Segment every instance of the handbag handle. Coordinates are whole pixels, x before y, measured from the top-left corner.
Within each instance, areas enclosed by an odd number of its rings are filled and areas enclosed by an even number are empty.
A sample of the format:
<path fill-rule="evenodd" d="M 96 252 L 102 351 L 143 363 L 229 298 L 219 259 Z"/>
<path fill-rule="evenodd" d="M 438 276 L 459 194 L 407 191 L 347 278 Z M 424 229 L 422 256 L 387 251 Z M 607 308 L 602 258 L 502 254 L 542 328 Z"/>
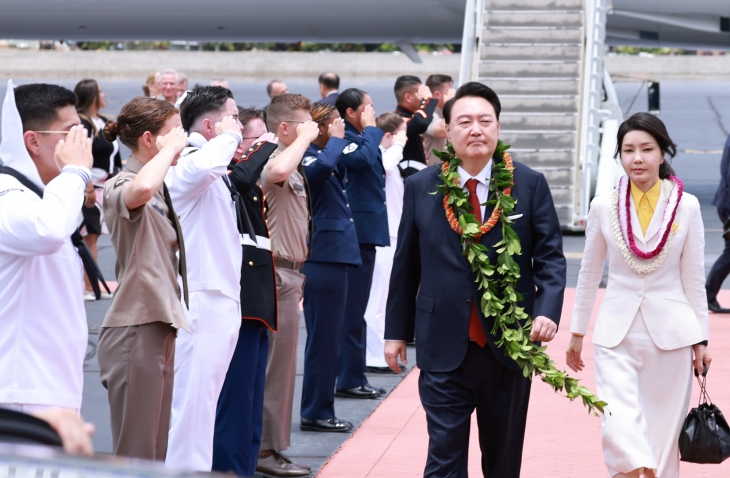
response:
<path fill-rule="evenodd" d="M 694 374 L 697 379 L 700 389 L 699 401 L 698 406 L 703 404 L 712 403 L 711 399 L 708 394 L 706 389 L 707 369 L 706 365 L 703 364 L 703 372 L 701 376 L 698 373 L 696 369 L 694 369 Z"/>

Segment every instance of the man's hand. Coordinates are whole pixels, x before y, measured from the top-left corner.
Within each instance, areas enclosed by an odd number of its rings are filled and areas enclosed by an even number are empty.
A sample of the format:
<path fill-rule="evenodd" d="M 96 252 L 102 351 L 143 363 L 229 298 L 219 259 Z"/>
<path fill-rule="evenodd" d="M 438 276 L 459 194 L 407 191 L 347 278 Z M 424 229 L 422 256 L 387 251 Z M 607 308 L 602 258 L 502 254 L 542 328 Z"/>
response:
<path fill-rule="evenodd" d="M 308 144 L 316 140 L 319 135 L 319 128 L 318 124 L 313 121 L 309 120 L 299 124 L 297 127 L 297 138 L 301 137 L 306 140 Z"/>
<path fill-rule="evenodd" d="M 187 135 L 182 127 L 180 126 L 174 128 L 164 136 L 158 136 L 156 140 L 156 144 L 158 151 L 166 148 L 174 153 L 174 157 L 181 153 L 188 143 L 188 139 Z"/>
<path fill-rule="evenodd" d="M 345 134 L 345 124 L 343 118 L 336 118 L 328 127 L 328 133 L 330 137 L 335 137 L 343 139 Z"/>
<path fill-rule="evenodd" d="M 545 316 L 538 316 L 533 320 L 531 329 L 530 340 L 534 342 L 536 341 L 547 342 L 551 341 L 555 337 L 557 330 L 557 324 Z"/>
<path fill-rule="evenodd" d="M 66 166 L 77 166 L 91 168 L 93 164 L 92 147 L 92 139 L 88 137 L 88 131 L 81 125 L 76 125 L 71 128 L 67 134 L 66 138 L 59 141 L 55 148 L 54 157 L 61 169 Z"/>
<path fill-rule="evenodd" d="M 584 367 L 584 363 L 581 357 L 583 342 L 583 336 L 572 335 L 566 353 L 566 363 L 573 371 L 577 372 L 582 371 Z"/>
<path fill-rule="evenodd" d="M 401 130 L 396 133 L 393 137 L 393 144 L 400 144 L 404 147 L 407 141 L 407 135 L 406 131 Z"/>
<path fill-rule="evenodd" d="M 367 105 L 361 115 L 361 123 L 363 128 L 370 126 L 374 127 L 376 126 L 375 117 L 375 111 L 372 105 Z"/>
<path fill-rule="evenodd" d="M 59 408 L 50 408 L 33 413 L 32 415 L 47 422 L 58 434 L 62 441 L 65 452 L 71 455 L 81 455 L 92 456 L 94 451 L 91 439 L 96 429 L 93 424 L 84 422 L 79 416 L 77 412 L 72 410 Z"/>
<path fill-rule="evenodd" d="M 453 99 L 456 93 L 456 91 L 454 88 L 450 88 L 444 95 L 444 103 L 449 101 L 449 100 Z"/>
<path fill-rule="evenodd" d="M 241 135 L 241 128 L 240 123 L 230 115 L 229 115 L 224 117 L 221 121 L 215 124 L 215 130 L 217 135 L 219 135 L 225 131 L 231 131 Z"/>
<path fill-rule="evenodd" d="M 400 374 L 402 371 L 399 365 L 398 358 L 400 357 L 403 364 L 407 364 L 406 349 L 406 343 L 403 341 L 398 341 L 386 340 L 384 346 L 384 353 L 385 359 L 388 365 L 395 373 Z"/>
<path fill-rule="evenodd" d="M 421 84 L 418 88 L 416 95 L 419 100 L 419 101 L 427 98 L 431 98 L 432 97 L 432 93 L 429 87 L 423 84 Z"/>
<path fill-rule="evenodd" d="M 93 188 L 89 191 L 88 188 L 85 192 L 85 197 L 84 206 L 87 208 L 91 208 L 95 206 L 96 198 L 95 192 Z M 91 185 L 91 182 L 89 182 L 89 185 Z"/>

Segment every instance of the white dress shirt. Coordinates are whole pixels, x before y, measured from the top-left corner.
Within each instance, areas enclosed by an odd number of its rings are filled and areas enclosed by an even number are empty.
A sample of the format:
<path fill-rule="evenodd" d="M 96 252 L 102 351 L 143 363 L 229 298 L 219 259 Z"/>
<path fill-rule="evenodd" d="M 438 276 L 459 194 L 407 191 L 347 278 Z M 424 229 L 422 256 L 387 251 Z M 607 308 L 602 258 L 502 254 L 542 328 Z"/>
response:
<path fill-rule="evenodd" d="M 237 225 L 236 210 L 229 189 L 221 178 L 227 173 L 227 167 L 241 139 L 226 132 L 207 142 L 200 133 L 192 133 L 187 142 L 198 150 L 186 155 L 191 149 L 184 150 L 176 166 L 170 168 L 165 178 L 175 210 L 179 217 L 185 240 L 189 291 L 215 290 L 240 303 L 240 283 L 242 256 L 241 240 Z"/>
<path fill-rule="evenodd" d="M 487 164 L 477 175 L 473 176 L 460 166 L 456 167 L 459 174 L 462 188 L 467 195 L 469 194 L 466 184 L 469 179 L 474 179 L 478 181 L 476 189 L 477 196 L 481 205 L 481 209 L 482 223 L 487 219 L 484 217 L 485 211 L 484 203 L 489 199 L 489 184 L 491 177 L 492 161 L 491 159 Z"/>
<path fill-rule="evenodd" d="M 403 209 L 404 182 L 399 170 L 398 165 L 403 158 L 403 153 L 404 145 L 400 143 L 394 143 L 391 147 L 387 149 L 382 146 L 380 148 L 382 155 L 383 166 L 386 174 L 385 183 L 386 201 L 389 232 L 391 239 L 391 245 L 395 246 L 397 239 L 397 233 Z"/>

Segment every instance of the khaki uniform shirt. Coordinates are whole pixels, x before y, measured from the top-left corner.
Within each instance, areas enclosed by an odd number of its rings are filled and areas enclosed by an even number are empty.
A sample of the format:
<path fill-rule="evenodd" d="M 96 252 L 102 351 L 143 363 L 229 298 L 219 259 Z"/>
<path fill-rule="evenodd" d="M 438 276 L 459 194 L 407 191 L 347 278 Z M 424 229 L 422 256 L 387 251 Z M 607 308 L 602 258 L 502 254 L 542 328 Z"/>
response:
<path fill-rule="evenodd" d="M 422 135 L 427 163 L 429 165 L 433 165 L 435 164 L 440 165 L 442 161 L 433 153 L 433 149 L 440 151 L 444 151 L 447 142 L 447 138 L 437 138 L 432 135 L 436 127 L 443 119 L 443 114 L 441 108 L 436 107 L 433 114 L 433 118 L 426 132 Z"/>
<path fill-rule="evenodd" d="M 104 188 L 104 215 L 116 254 L 115 272 L 119 285 L 113 297 L 102 327 L 120 327 L 145 324 L 158 321 L 170 324 L 176 328 L 188 328 L 180 299 L 181 294 L 178 282 L 177 236 L 174 226 L 168 215 L 168 210 L 162 190 L 156 192 L 153 198 L 143 206 L 130 210 L 126 206 L 124 196 L 127 187 L 144 165 L 135 158 L 131 156 L 126 163 L 126 168 L 116 176 L 106 181 Z"/>
<path fill-rule="evenodd" d="M 268 181 L 268 170 L 272 160 L 269 160 L 262 173 L 260 182 L 263 189 L 268 206 L 267 216 L 273 254 L 275 258 L 280 258 L 296 262 L 304 262 L 308 256 L 307 239 L 309 224 L 309 217 L 308 200 L 303 176 L 297 169 L 284 181 L 278 184 L 274 184 Z M 280 144 L 278 149 L 272 153 L 271 158 L 275 157 L 285 149 L 284 145 Z"/>

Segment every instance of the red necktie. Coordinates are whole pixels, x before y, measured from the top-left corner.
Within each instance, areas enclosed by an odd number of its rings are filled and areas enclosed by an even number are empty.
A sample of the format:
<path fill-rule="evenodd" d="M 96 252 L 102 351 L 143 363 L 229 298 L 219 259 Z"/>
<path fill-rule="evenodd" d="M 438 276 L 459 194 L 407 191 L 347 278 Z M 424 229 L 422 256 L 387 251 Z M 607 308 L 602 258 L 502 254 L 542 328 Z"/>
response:
<path fill-rule="evenodd" d="M 480 347 L 484 347 L 487 343 L 487 337 L 479 317 L 476 306 L 476 300 L 472 298 L 469 329 L 469 338 L 473 341 L 477 343 Z M 481 205 L 476 192 L 478 181 L 472 178 L 466 182 L 466 187 L 469 192 L 468 200 L 472 207 L 472 212 L 479 223 L 482 223 Z"/>

